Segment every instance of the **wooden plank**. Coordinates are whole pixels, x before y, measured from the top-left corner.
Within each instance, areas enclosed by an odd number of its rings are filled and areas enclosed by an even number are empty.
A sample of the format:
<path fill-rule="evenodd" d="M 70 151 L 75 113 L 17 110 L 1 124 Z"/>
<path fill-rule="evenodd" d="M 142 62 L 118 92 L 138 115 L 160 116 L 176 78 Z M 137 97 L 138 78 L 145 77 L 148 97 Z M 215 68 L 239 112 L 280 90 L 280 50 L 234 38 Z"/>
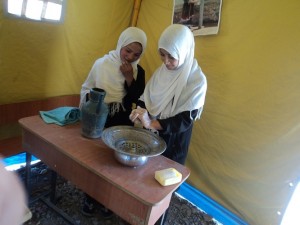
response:
<path fill-rule="evenodd" d="M 51 97 L 51 98 L 36 100 L 25 102 L 21 102 L 8 104 L 0 105 L 0 126 L 4 127 L 5 126 L 11 126 L 16 123 L 18 123 L 18 120 L 22 118 L 39 114 L 39 111 L 46 111 L 54 109 L 58 107 L 65 106 L 69 106 L 78 107 L 79 105 L 80 95 L 64 95 L 66 96 Z M 3 157 L 7 157 L 13 155 L 23 152 L 22 145 L 22 140 L 20 135 L 16 137 L 2 138 L 0 141 L 0 153 Z"/>
<path fill-rule="evenodd" d="M 79 106 L 79 99 L 80 99 L 79 95 L 65 95 L 67 96 L 50 97 L 52 98 L 23 102 L 15 103 L 0 105 L 0 126 L 6 124 L 17 122 L 20 118 L 36 115 L 41 111 L 47 111 L 58 107 L 65 106 L 71 106 L 75 107 Z"/>
<path fill-rule="evenodd" d="M 20 136 L 16 136 L 18 137 L 14 137 L 6 139 L 0 141 L 0 154 L 4 157 L 6 157 L 18 154 L 18 153 L 23 152 L 22 147 L 22 137 Z"/>

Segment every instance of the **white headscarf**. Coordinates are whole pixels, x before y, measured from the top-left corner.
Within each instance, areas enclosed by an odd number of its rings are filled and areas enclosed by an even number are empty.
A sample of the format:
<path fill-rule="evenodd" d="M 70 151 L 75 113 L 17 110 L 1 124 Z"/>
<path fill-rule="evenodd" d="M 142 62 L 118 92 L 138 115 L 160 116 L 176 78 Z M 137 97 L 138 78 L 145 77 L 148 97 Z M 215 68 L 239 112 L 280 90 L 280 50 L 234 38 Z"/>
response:
<path fill-rule="evenodd" d="M 85 95 L 89 92 L 91 88 L 95 87 L 103 89 L 107 92 L 104 100 L 106 104 L 114 102 L 121 103 L 125 95 L 124 85 L 125 79 L 120 70 L 120 67 L 122 63 L 120 55 L 121 48 L 135 42 L 141 43 L 143 52 L 145 51 L 147 40 L 146 34 L 140 29 L 136 27 L 129 27 L 121 33 L 117 45 L 116 50 L 113 50 L 101 58 L 98 59 L 94 64 L 89 74 L 87 79 L 82 86 L 81 93 L 81 101 L 80 106 L 84 103 Z M 131 63 L 134 73 L 134 80 L 137 76 L 137 66 L 139 59 L 132 63 Z"/>
<path fill-rule="evenodd" d="M 152 116 L 161 118 L 162 119 L 171 117 L 184 111 L 191 111 L 198 108 L 198 114 L 196 118 L 199 118 L 204 104 L 207 87 L 207 83 L 206 78 L 194 57 L 194 47 L 195 49 L 194 37 L 192 33 L 186 26 L 178 24 L 174 24 L 166 28 L 159 39 L 158 48 L 162 48 L 172 55 L 175 59 L 179 60 L 179 66 L 174 70 L 168 70 L 164 63 L 154 72 L 154 73 L 146 85 L 144 93 L 141 98 L 145 103 L 147 110 Z"/>

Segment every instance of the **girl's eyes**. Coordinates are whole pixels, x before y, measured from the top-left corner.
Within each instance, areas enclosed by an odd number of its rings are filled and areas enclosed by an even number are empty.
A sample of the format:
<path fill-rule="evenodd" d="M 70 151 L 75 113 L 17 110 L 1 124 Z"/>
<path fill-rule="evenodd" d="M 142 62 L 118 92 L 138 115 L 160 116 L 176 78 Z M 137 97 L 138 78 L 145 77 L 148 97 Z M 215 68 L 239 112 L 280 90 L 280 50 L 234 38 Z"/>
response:
<path fill-rule="evenodd" d="M 160 53 L 160 56 L 163 57 L 167 57 L 171 60 L 175 60 L 176 59 L 169 54 Z"/>
<path fill-rule="evenodd" d="M 131 49 L 126 49 L 126 52 L 129 54 L 133 52 Z M 139 53 L 133 55 L 136 57 L 140 57 L 142 55 Z"/>

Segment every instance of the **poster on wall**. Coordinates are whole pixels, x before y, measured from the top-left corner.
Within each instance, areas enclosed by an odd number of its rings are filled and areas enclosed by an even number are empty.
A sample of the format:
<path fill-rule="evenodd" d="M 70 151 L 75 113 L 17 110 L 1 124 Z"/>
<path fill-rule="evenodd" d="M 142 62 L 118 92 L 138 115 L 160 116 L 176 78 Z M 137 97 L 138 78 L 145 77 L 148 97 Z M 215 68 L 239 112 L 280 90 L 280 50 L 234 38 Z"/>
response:
<path fill-rule="evenodd" d="M 210 35 L 217 34 L 219 30 L 220 21 L 221 15 L 221 10 L 222 0 L 174 0 L 173 9 L 173 24 L 182 24 L 187 26 L 193 32 L 194 36 L 203 35 Z"/>

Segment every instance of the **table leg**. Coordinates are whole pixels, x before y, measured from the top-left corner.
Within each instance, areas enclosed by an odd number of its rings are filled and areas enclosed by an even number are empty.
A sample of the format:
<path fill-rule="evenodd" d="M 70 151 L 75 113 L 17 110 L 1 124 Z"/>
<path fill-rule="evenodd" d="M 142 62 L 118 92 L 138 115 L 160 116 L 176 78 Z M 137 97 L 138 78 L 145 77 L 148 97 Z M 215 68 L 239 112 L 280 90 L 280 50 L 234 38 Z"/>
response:
<path fill-rule="evenodd" d="M 51 173 L 52 173 L 51 176 L 51 186 L 50 197 L 50 201 L 55 204 L 56 200 L 56 188 L 57 174 L 56 172 L 52 170 Z"/>
<path fill-rule="evenodd" d="M 30 153 L 26 152 L 26 160 L 25 175 L 25 187 L 27 191 L 28 195 L 30 195 L 31 191 L 30 181 L 31 173 L 31 161 L 32 155 Z"/>
<path fill-rule="evenodd" d="M 167 215 L 168 209 L 167 209 L 158 220 L 155 224 L 156 225 L 163 225 L 165 222 Z"/>
<path fill-rule="evenodd" d="M 65 219 L 68 223 L 72 225 L 75 224 L 75 223 L 72 218 L 56 206 L 55 204 L 57 200 L 56 197 L 56 188 L 57 174 L 56 172 L 52 170 L 51 173 L 51 184 L 50 197 L 50 201 L 42 195 L 33 200 L 34 201 L 39 200 L 39 199 L 49 206 L 49 207 Z M 26 152 L 26 159 L 25 178 L 25 187 L 27 191 L 29 196 L 30 196 L 31 192 L 31 186 L 30 182 L 31 172 L 31 160 L 32 156 L 30 153 Z"/>

